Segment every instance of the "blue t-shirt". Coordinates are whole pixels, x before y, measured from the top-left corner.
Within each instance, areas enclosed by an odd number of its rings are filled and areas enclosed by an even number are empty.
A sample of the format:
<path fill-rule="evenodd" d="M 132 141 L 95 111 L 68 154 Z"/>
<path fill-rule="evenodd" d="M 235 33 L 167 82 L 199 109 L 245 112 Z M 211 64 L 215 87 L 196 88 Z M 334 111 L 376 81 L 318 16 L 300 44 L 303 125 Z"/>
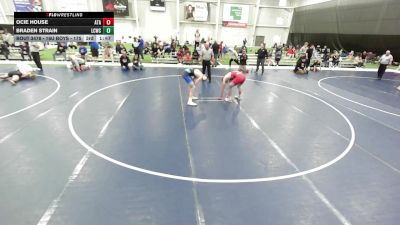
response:
<path fill-rule="evenodd" d="M 90 47 L 94 49 L 99 49 L 99 44 L 96 42 L 90 42 Z"/>
<path fill-rule="evenodd" d="M 139 39 L 139 44 L 138 48 L 141 50 L 144 49 L 144 40 L 143 39 Z"/>
<path fill-rule="evenodd" d="M 79 49 L 79 53 L 82 55 L 84 55 L 88 52 L 87 51 L 86 47 L 80 47 Z"/>

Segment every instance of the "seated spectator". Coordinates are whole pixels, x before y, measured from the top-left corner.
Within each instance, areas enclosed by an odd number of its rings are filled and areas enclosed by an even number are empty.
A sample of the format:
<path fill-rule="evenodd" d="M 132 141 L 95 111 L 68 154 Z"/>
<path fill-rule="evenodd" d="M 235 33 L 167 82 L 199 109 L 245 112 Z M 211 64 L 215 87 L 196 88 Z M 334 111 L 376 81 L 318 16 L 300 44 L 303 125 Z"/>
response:
<path fill-rule="evenodd" d="M 127 57 L 127 52 L 125 51 L 120 52 L 122 53 L 120 57 L 120 64 L 122 69 L 125 70 L 129 70 L 129 66 L 130 60 L 128 56 Z"/>
<path fill-rule="evenodd" d="M 362 55 L 361 53 L 361 57 L 363 64 L 363 66 L 364 68 L 367 62 L 367 57 L 368 55 L 366 51 L 363 51 Z"/>
<path fill-rule="evenodd" d="M 20 46 L 20 53 L 23 61 L 25 60 L 25 56 L 28 56 L 30 61 L 31 60 L 32 60 L 30 53 L 30 48 L 28 42 L 22 42 L 22 44 Z"/>
<path fill-rule="evenodd" d="M 350 52 L 347 57 L 348 60 L 354 60 L 354 51 L 353 50 L 351 51 Z"/>
<path fill-rule="evenodd" d="M 84 43 L 81 43 L 81 44 L 78 51 L 81 57 L 81 58 L 85 60 L 86 59 L 87 49 L 88 48 L 86 48 Z"/>
<path fill-rule="evenodd" d="M 177 53 L 177 59 L 179 63 L 182 63 L 183 58 L 185 54 L 185 53 L 182 47 L 180 47 L 178 52 Z"/>
<path fill-rule="evenodd" d="M 190 51 L 185 51 L 184 55 L 182 59 L 183 64 L 191 64 L 193 59 L 194 58 L 190 55 Z M 198 55 L 197 58 L 196 60 L 198 60 Z M 194 52 L 193 54 L 195 54 Z"/>
<path fill-rule="evenodd" d="M 171 45 L 171 51 L 172 53 L 176 53 L 177 49 L 177 44 L 175 40 L 173 38 Z"/>
<path fill-rule="evenodd" d="M 117 54 L 122 54 L 122 51 L 125 51 L 126 53 L 126 49 L 125 46 L 120 42 L 122 41 L 118 40 L 116 42 L 115 50 Z"/>
<path fill-rule="evenodd" d="M 339 53 L 335 50 L 331 57 L 332 58 L 331 63 L 332 61 L 332 67 L 336 67 L 339 66 L 340 58 Z"/>
<path fill-rule="evenodd" d="M 92 57 L 92 59 L 97 61 L 98 55 L 99 57 L 99 47 L 100 47 L 98 42 L 90 42 L 90 49 Z"/>
<path fill-rule="evenodd" d="M 197 49 L 193 51 L 191 58 L 191 61 L 193 61 L 197 63 L 198 63 L 200 56 L 200 55 L 199 51 L 200 47 L 197 47 Z M 189 55 L 188 54 L 190 55 L 190 52 L 188 48 L 185 52 L 185 55 Z"/>
<path fill-rule="evenodd" d="M 165 54 L 169 54 L 167 55 L 171 54 L 172 50 L 171 49 L 171 45 L 169 43 L 165 43 L 164 45 L 164 49 L 163 49 Z"/>
<path fill-rule="evenodd" d="M 158 55 L 158 46 L 157 42 L 153 42 L 151 48 L 152 53 L 152 57 L 156 58 Z"/>
<path fill-rule="evenodd" d="M 0 41 L 0 54 L 4 55 L 7 61 L 10 58 L 8 57 L 10 53 L 8 46 L 1 40 Z"/>
<path fill-rule="evenodd" d="M 142 70 L 143 68 L 143 66 L 140 60 L 139 55 L 140 54 L 134 54 L 132 60 L 133 66 L 133 70 L 138 70 L 138 69 Z"/>
<path fill-rule="evenodd" d="M 150 54 L 151 52 L 151 44 L 148 42 L 147 41 L 144 45 L 144 48 L 143 53 L 146 54 Z"/>
<path fill-rule="evenodd" d="M 164 57 L 165 50 L 164 49 L 164 44 L 161 42 L 160 41 L 157 51 L 157 57 L 161 58 L 159 57 Z"/>
<path fill-rule="evenodd" d="M 354 59 L 354 63 L 356 66 L 357 67 L 363 67 L 364 65 L 363 61 L 361 57 L 361 55 L 357 55 Z"/>
<path fill-rule="evenodd" d="M 290 45 L 287 52 L 287 56 L 290 58 L 294 58 L 295 57 L 296 49 L 292 46 Z"/>
<path fill-rule="evenodd" d="M 77 43 L 75 42 L 70 42 L 72 43 L 68 43 L 68 48 L 75 49 L 76 51 L 77 47 Z"/>
<path fill-rule="evenodd" d="M 103 61 L 104 63 L 106 59 L 110 59 L 113 64 L 114 62 L 114 57 L 113 50 L 111 45 L 107 45 L 105 49 L 104 48 L 103 57 Z"/>
<path fill-rule="evenodd" d="M 67 60 L 66 56 L 66 52 L 67 46 L 66 48 L 65 43 L 59 42 L 57 45 L 56 51 L 53 54 L 53 58 L 54 62 L 56 60 L 56 56 L 62 55 L 63 56 L 65 61 Z"/>

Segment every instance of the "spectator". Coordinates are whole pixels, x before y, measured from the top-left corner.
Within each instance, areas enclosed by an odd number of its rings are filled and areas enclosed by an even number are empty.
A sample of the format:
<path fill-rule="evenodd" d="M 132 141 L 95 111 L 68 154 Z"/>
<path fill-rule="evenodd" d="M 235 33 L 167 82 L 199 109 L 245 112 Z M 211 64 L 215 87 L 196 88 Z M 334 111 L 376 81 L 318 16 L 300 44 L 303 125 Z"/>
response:
<path fill-rule="evenodd" d="M 115 49 L 117 54 L 122 54 L 122 51 L 125 51 L 126 53 L 126 49 L 122 44 L 120 40 L 117 40 L 116 43 L 116 45 Z"/>
<path fill-rule="evenodd" d="M 326 48 L 326 49 L 322 51 L 324 52 L 323 54 L 322 63 L 323 61 L 324 67 L 330 67 L 330 49 Z"/>
<path fill-rule="evenodd" d="M 68 44 L 68 48 L 75 49 L 76 51 L 77 47 L 77 43 L 76 42 L 72 42 Z"/>
<path fill-rule="evenodd" d="M 138 69 L 142 70 L 143 68 L 143 66 L 140 60 L 140 58 L 139 54 L 134 54 L 133 58 L 132 59 L 133 66 L 133 70 L 138 70 Z"/>
<path fill-rule="evenodd" d="M 120 57 L 120 64 L 122 69 L 125 70 L 129 70 L 129 66 L 130 60 L 128 56 L 127 57 L 127 52 L 125 51 L 120 52 L 122 53 Z"/>
<path fill-rule="evenodd" d="M 276 66 L 279 66 L 279 63 L 281 59 L 282 55 L 282 50 L 280 46 L 278 46 L 275 51 L 275 58 Z"/>
<path fill-rule="evenodd" d="M 192 54 L 191 61 L 196 61 L 194 62 L 198 63 L 200 55 L 200 49 L 198 46 L 197 49 L 194 50 Z M 185 54 L 186 56 L 190 56 L 190 52 L 188 48 L 186 51 L 185 49 Z"/>
<path fill-rule="evenodd" d="M 93 60 L 96 60 L 96 62 L 99 54 L 99 46 L 98 42 L 90 42 L 90 47 L 91 53 Z"/>
<path fill-rule="evenodd" d="M 191 64 L 193 59 L 194 59 L 197 60 L 198 60 L 198 56 L 199 58 L 197 51 L 194 51 L 193 54 L 193 58 L 192 58 L 191 54 L 189 50 L 188 50 L 184 52 L 183 60 L 183 64 Z"/>
<path fill-rule="evenodd" d="M 301 47 L 299 51 L 300 55 L 305 54 L 306 54 L 306 52 L 308 48 L 309 43 L 307 42 L 306 41 L 302 47 Z"/>
<path fill-rule="evenodd" d="M 152 57 L 155 58 L 158 56 L 158 44 L 155 42 L 153 42 L 151 47 L 152 51 Z"/>
<path fill-rule="evenodd" d="M 229 48 L 228 51 L 230 54 L 229 67 L 230 69 L 232 61 L 237 62 L 235 63 L 239 65 L 238 56 L 238 54 L 234 48 L 236 47 L 236 46 L 233 48 Z"/>
<path fill-rule="evenodd" d="M 207 76 L 209 80 L 209 83 L 211 83 L 211 61 L 215 59 L 214 58 L 213 52 L 210 48 L 209 44 L 207 42 L 204 46 L 204 48 L 201 52 L 200 56 L 202 63 L 202 72 L 204 75 L 207 68 Z"/>
<path fill-rule="evenodd" d="M 197 28 L 195 35 L 194 34 L 195 38 L 195 42 L 194 49 L 196 49 L 198 45 L 199 47 L 200 43 L 200 34 L 198 29 Z"/>
<path fill-rule="evenodd" d="M 321 49 L 320 45 L 317 45 L 316 49 L 315 49 L 317 53 L 321 54 L 319 53 L 321 53 Z"/>
<path fill-rule="evenodd" d="M 25 56 L 26 54 L 29 58 L 29 60 L 32 60 L 30 53 L 30 50 L 28 42 L 23 42 L 20 46 L 20 52 L 23 62 L 25 59 L 24 55 Z"/>
<path fill-rule="evenodd" d="M 38 68 L 41 70 L 43 70 L 43 68 L 41 62 L 39 51 L 40 51 L 40 43 L 38 42 L 31 42 L 30 45 L 30 50 L 33 60 Z"/>
<path fill-rule="evenodd" d="M 383 76 L 388 65 L 391 65 L 393 61 L 393 56 L 389 53 L 391 53 L 390 50 L 387 50 L 385 54 L 380 57 L 379 62 L 380 65 L 379 66 L 377 74 L 378 76 L 377 75 L 378 80 L 381 80 Z"/>
<path fill-rule="evenodd" d="M 295 47 L 290 45 L 287 52 L 287 56 L 290 58 L 294 58 L 296 53 L 296 51 Z"/>
<path fill-rule="evenodd" d="M 367 62 L 367 57 L 368 55 L 366 51 L 363 51 L 362 55 L 361 53 L 361 58 L 363 65 L 363 67 L 365 67 Z"/>
<path fill-rule="evenodd" d="M 144 59 L 143 50 L 144 52 L 145 44 L 143 39 L 140 35 L 138 40 L 139 44 L 139 47 L 138 45 L 139 53 L 141 58 Z"/>
<path fill-rule="evenodd" d="M 157 57 L 164 57 L 165 49 L 164 51 L 164 46 L 163 42 L 160 42 L 158 46 L 157 53 Z"/>
<path fill-rule="evenodd" d="M 219 57 L 221 60 L 224 54 L 224 43 L 221 41 L 219 45 Z"/>
<path fill-rule="evenodd" d="M 134 36 L 132 45 L 133 53 L 136 54 L 140 54 L 139 49 L 139 43 L 137 38 L 135 37 Z"/>
<path fill-rule="evenodd" d="M 185 55 L 185 53 L 182 47 L 180 47 L 176 55 L 177 57 L 178 63 L 182 63 L 184 55 Z"/>
<path fill-rule="evenodd" d="M 242 52 L 240 56 L 240 60 L 239 71 L 241 71 L 245 73 L 247 73 L 246 70 L 247 72 L 247 67 L 246 69 L 247 64 L 247 60 L 248 58 L 246 50 L 243 48 L 242 47 Z"/>
<path fill-rule="evenodd" d="M 216 67 L 218 62 L 217 63 L 217 59 L 219 58 L 219 48 L 220 50 L 219 45 L 216 40 L 215 42 L 214 40 L 214 44 L 212 46 L 214 57 L 215 61 L 213 66 Z"/>
<path fill-rule="evenodd" d="M 256 53 L 257 55 L 257 63 L 256 70 L 255 72 L 257 73 L 259 69 L 260 64 L 261 64 L 262 74 L 264 73 L 264 66 L 267 55 L 268 57 L 268 52 L 265 48 L 265 45 L 262 43 L 260 47 L 260 49 L 258 49 Z"/>
<path fill-rule="evenodd" d="M 8 32 L 6 28 L 4 31 L 4 34 L 2 36 L 4 43 L 4 45 L 5 43 L 7 47 L 13 47 L 14 45 L 14 39 L 11 33 Z"/>
<path fill-rule="evenodd" d="M 339 65 L 340 60 L 339 60 L 340 58 L 339 53 L 335 50 L 331 57 L 332 59 L 332 67 L 338 67 Z"/>
<path fill-rule="evenodd" d="M 5 35 L 1 35 L 0 33 L 0 54 L 3 54 L 5 56 L 6 60 L 8 60 L 9 52 L 8 45 L 8 41 L 7 43 Z"/>
<path fill-rule="evenodd" d="M 114 62 L 114 57 L 113 50 L 111 45 L 107 45 L 105 49 L 104 48 L 103 57 L 103 63 L 104 63 L 106 59 L 110 59 L 113 64 Z"/>
<path fill-rule="evenodd" d="M 85 46 L 85 43 L 81 43 L 81 44 L 78 51 L 79 51 L 79 53 L 81 57 L 81 58 L 85 60 L 86 59 L 87 49 Z"/>
<path fill-rule="evenodd" d="M 56 60 L 56 56 L 62 55 L 64 57 L 64 61 L 68 60 L 66 58 L 66 50 L 67 48 L 63 42 L 59 42 L 57 45 L 56 51 L 53 54 L 53 58 L 54 62 Z"/>

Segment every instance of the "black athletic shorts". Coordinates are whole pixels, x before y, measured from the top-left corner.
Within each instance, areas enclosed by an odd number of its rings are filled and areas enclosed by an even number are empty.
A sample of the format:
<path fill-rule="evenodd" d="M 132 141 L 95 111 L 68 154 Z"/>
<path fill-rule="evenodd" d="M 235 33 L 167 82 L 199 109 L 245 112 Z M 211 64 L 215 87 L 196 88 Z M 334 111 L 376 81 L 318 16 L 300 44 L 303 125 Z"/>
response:
<path fill-rule="evenodd" d="M 98 49 L 91 48 L 93 49 L 91 49 L 92 57 L 98 57 L 99 53 Z"/>
<path fill-rule="evenodd" d="M 20 78 L 22 75 L 22 73 L 18 70 L 14 71 L 12 71 L 8 73 L 8 77 L 13 77 L 11 76 L 18 75 Z"/>

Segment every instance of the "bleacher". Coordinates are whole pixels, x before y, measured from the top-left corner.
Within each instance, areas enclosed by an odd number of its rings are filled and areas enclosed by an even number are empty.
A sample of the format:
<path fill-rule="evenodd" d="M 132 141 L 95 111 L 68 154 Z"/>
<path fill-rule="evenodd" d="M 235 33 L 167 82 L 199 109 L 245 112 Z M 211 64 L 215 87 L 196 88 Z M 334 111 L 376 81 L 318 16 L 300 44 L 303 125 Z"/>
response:
<path fill-rule="evenodd" d="M 282 57 L 279 63 L 280 66 L 295 66 L 297 60 L 296 58 Z M 248 54 L 247 66 L 248 65 L 256 65 L 257 63 L 257 55 L 255 54 Z M 274 56 L 273 59 L 274 61 Z M 267 65 L 267 62 L 266 63 Z"/>
<path fill-rule="evenodd" d="M 162 57 L 152 57 L 152 63 L 156 63 L 171 64 L 177 64 L 178 62 L 177 58 L 176 57 L 176 53 L 172 53 L 170 54 L 164 54 L 164 56 Z"/>
<path fill-rule="evenodd" d="M 11 60 L 22 60 L 22 57 L 20 52 L 20 48 L 18 47 L 9 47 L 9 53 L 8 58 Z M 4 60 L 5 59 L 6 59 L 4 55 L 2 53 L 0 56 L 0 59 Z"/>

